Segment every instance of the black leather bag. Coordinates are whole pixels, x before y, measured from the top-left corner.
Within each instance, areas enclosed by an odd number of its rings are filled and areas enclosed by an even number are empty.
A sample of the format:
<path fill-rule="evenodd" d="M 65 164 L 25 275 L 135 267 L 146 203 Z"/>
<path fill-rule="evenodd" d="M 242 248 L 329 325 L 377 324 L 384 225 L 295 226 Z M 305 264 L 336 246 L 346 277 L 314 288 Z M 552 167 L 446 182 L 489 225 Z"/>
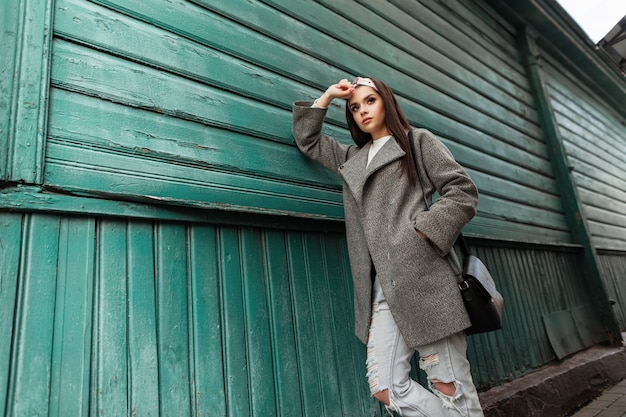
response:
<path fill-rule="evenodd" d="M 468 335 L 488 332 L 499 330 L 502 326 L 502 320 L 504 301 L 503 297 L 496 288 L 495 283 L 489 271 L 479 258 L 470 254 L 462 234 L 456 242 L 459 242 L 463 253 L 463 267 L 461 276 L 459 280 L 459 286 L 465 307 L 472 324 L 465 332 Z"/>
<path fill-rule="evenodd" d="M 472 325 L 464 331 L 468 335 L 489 332 L 501 329 L 504 301 L 503 297 L 496 288 L 495 283 L 490 273 L 482 261 L 471 253 L 461 233 L 457 239 L 457 244 L 460 248 L 463 258 L 463 266 L 462 271 L 458 276 L 458 284 L 464 304 Z M 415 162 L 416 161 L 412 132 L 409 132 L 409 141 Z M 419 171 L 416 166 L 417 176 L 420 186 L 424 189 Z M 424 202 L 427 211 L 431 207 L 424 194 Z M 451 264 L 458 264 L 455 257 L 449 256 Z"/>

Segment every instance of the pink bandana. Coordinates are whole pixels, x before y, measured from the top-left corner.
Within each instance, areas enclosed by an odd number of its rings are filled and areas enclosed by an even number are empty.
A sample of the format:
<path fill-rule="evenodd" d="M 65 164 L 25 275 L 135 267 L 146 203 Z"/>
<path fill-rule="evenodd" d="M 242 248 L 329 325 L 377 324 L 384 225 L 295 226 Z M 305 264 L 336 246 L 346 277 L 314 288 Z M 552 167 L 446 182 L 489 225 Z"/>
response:
<path fill-rule="evenodd" d="M 378 89 L 374 83 L 370 78 L 356 77 L 353 83 L 352 82 L 353 87 L 362 86 L 367 86 L 372 88 L 376 91 L 378 92 Z"/>

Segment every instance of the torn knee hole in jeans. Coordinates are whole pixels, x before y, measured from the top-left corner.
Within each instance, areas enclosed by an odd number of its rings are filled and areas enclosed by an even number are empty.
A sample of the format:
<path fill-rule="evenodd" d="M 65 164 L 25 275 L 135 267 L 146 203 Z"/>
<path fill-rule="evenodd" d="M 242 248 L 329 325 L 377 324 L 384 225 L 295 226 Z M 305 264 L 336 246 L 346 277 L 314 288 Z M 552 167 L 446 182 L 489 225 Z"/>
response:
<path fill-rule="evenodd" d="M 433 392 L 439 397 L 442 402 L 444 408 L 454 409 L 461 412 L 456 403 L 458 399 L 462 398 L 462 391 L 459 382 L 455 381 L 449 382 L 445 382 L 437 380 L 429 380 L 430 385 Z M 449 389 L 451 384 L 452 392 L 450 393 L 443 392 L 441 386 L 437 387 L 437 384 L 445 384 Z"/>
<path fill-rule="evenodd" d="M 447 396 L 452 397 L 456 397 L 457 385 L 455 382 L 446 382 L 434 379 L 430 381 L 431 386 L 440 393 Z"/>

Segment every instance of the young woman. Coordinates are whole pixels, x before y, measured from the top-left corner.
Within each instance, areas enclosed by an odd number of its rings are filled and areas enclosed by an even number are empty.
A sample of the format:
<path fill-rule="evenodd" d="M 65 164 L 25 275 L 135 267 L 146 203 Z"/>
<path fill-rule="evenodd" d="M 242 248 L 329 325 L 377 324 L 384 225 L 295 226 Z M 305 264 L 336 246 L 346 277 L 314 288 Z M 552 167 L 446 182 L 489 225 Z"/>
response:
<path fill-rule="evenodd" d="M 427 130 L 411 128 L 391 89 L 379 79 L 359 77 L 352 83 L 344 79 L 331 86 L 314 102 L 295 102 L 293 108 L 293 133 L 298 147 L 304 154 L 340 175 L 342 179 L 347 241 L 354 287 L 355 331 L 360 340 L 367 345 L 367 375 L 372 395 L 390 410 L 405 416 L 457 416 L 472 417 L 483 416 L 467 359 L 464 329 L 470 325 L 457 285 L 456 275 L 448 256 L 461 229 L 475 214 L 478 195 L 475 185 L 444 145 Z M 321 134 L 327 106 L 336 98 L 346 99 L 346 118 L 355 145 L 342 144 Z M 420 357 L 420 366 L 427 374 L 430 391 L 410 378 L 410 361 L 416 350 Z M 430 201 L 434 192 L 439 192 L 440 198 L 426 211 L 423 195 Z M 415 144 L 415 161 L 409 143 L 409 131 Z M 417 179 L 416 168 L 422 180 L 424 190 Z"/>

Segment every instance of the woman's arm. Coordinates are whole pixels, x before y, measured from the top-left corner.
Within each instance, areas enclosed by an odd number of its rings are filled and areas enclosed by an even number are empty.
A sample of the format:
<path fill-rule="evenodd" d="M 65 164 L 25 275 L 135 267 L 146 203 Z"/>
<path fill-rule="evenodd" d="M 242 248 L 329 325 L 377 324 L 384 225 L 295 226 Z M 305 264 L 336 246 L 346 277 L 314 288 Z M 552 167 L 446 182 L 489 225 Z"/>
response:
<path fill-rule="evenodd" d="M 328 107 L 334 98 L 349 98 L 354 90 L 353 86 L 345 79 L 331 86 L 314 102 L 306 101 L 294 102 L 293 107 L 293 122 L 292 127 L 294 138 L 298 147 L 304 154 L 335 172 L 346 161 L 351 150 L 356 148 L 355 145 L 344 145 L 327 136 L 322 136 L 322 126 Z"/>
<path fill-rule="evenodd" d="M 418 213 L 415 222 L 415 228 L 430 240 L 443 256 L 450 251 L 463 227 L 472 219 L 476 212 L 478 201 L 478 189 L 465 170 L 457 163 L 447 147 L 430 132 L 420 129 L 415 132 L 416 148 L 419 154 L 416 162 L 422 166 L 422 182 L 430 181 L 440 195 L 439 199 L 431 205 L 430 210 Z"/>

